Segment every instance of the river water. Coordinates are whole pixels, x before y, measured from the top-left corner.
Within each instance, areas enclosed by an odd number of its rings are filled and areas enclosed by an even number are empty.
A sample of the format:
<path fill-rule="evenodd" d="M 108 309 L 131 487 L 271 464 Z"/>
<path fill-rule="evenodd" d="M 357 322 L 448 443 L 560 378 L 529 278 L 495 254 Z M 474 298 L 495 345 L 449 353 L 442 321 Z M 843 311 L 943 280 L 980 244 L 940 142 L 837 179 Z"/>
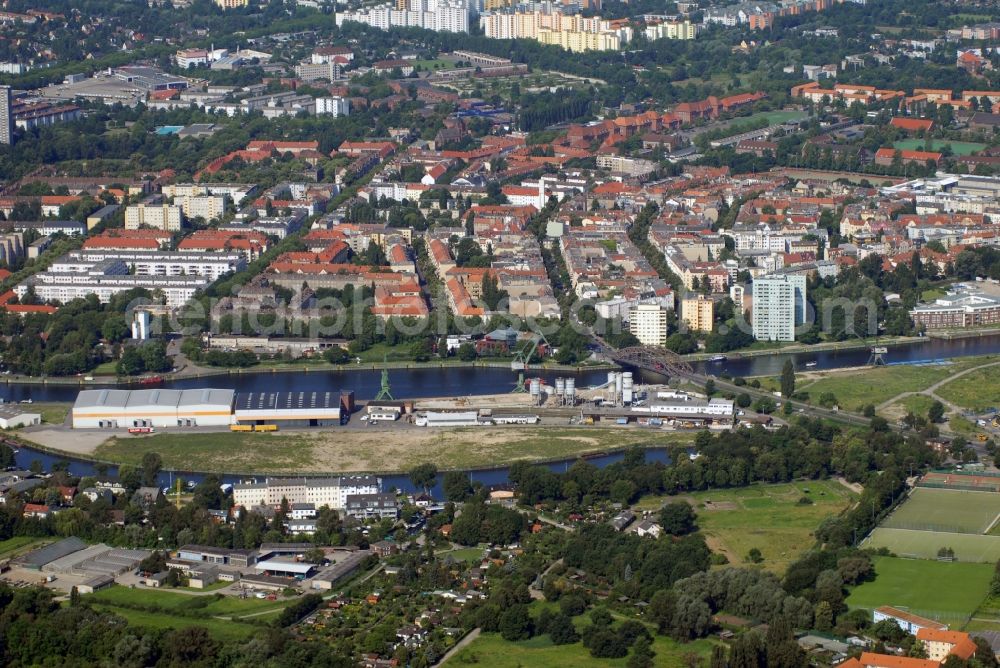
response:
<path fill-rule="evenodd" d="M 210 387 L 233 389 L 243 392 L 264 391 L 324 391 L 346 389 L 353 390 L 359 400 L 372 399 L 380 389 L 381 371 L 346 369 L 340 370 L 300 372 L 235 374 L 169 382 L 156 386 L 180 389 Z M 396 400 L 438 396 L 465 396 L 503 393 L 512 390 L 517 379 L 515 372 L 500 368 L 441 367 L 437 368 L 395 369 L 389 372 L 392 393 Z M 804 369 L 807 363 L 814 362 L 816 371 L 865 365 L 871 353 L 866 349 L 840 351 L 824 351 L 769 355 L 716 362 L 701 362 L 694 365 L 696 370 L 708 374 L 742 376 L 777 375 L 787 359 L 792 359 L 798 369 Z M 953 357 L 974 356 L 1000 353 L 1000 334 L 982 337 L 950 340 L 930 339 L 913 344 L 891 347 L 886 358 L 889 364 L 918 363 Z M 29 397 L 35 401 L 73 402 L 80 388 L 64 385 L 11 384 L 0 390 L 0 396 L 7 401 L 18 401 Z M 605 383 L 608 371 L 542 372 L 529 371 L 527 375 L 544 377 L 551 384 L 557 376 L 572 375 L 580 388 Z M 48 471 L 55 462 L 66 459 L 22 447 L 17 456 L 18 465 L 26 468 L 36 459 Z M 470 479 L 489 485 L 507 482 L 507 467 L 493 469 L 470 471 Z M 406 475 L 381 475 L 385 487 L 414 491 Z M 97 471 L 91 462 L 70 460 L 70 471 L 77 475 L 92 475 Z M 619 461 L 623 455 L 618 453 L 592 457 L 587 460 L 600 467 Z M 666 450 L 653 448 L 647 451 L 648 460 L 666 461 Z M 554 470 L 564 470 L 574 459 L 548 464 Z M 663 378 L 654 374 L 639 374 L 646 382 L 662 382 Z M 201 480 L 201 474 L 180 472 L 185 480 Z M 171 473 L 161 475 L 161 486 L 170 485 Z M 224 482 L 238 482 L 240 475 L 225 475 Z M 114 475 L 118 469 L 109 466 L 108 473 Z M 440 498 L 439 486 L 435 494 Z"/>
<path fill-rule="evenodd" d="M 97 466 L 92 462 L 67 458 L 21 447 L 15 456 L 18 467 L 26 469 L 34 462 L 40 463 L 43 469 L 49 471 L 56 462 L 68 463 L 70 473 L 79 476 L 87 476 L 98 475 Z M 468 471 L 471 482 L 480 482 L 487 486 L 504 484 L 508 482 L 508 467 L 503 466 L 494 468 Z M 159 477 L 159 487 L 174 489 L 176 476 L 186 481 L 200 481 L 205 477 L 201 472 L 162 472 Z M 415 488 L 406 475 L 388 474 L 380 476 L 384 489 L 394 488 L 407 492 L 423 491 Z M 624 453 L 617 452 L 584 458 L 590 463 L 601 468 L 622 460 Z M 646 452 L 646 461 L 668 462 L 669 458 L 665 448 L 648 448 Z M 569 459 L 545 464 L 554 472 L 563 472 L 577 460 Z M 247 475 L 224 474 L 219 476 L 224 483 L 235 483 L 248 479 Z M 444 498 L 441 486 L 443 474 L 439 474 L 436 485 L 431 491 L 434 498 L 440 499 Z M 107 466 L 105 474 L 111 476 L 117 476 L 118 466 Z"/>
<path fill-rule="evenodd" d="M 178 389 L 211 387 L 236 390 L 240 392 L 353 390 L 359 400 L 372 399 L 380 390 L 381 371 L 346 368 L 339 370 L 233 374 L 166 382 L 155 386 Z M 517 380 L 515 372 L 502 368 L 449 366 L 434 368 L 394 369 L 389 372 L 392 393 L 396 400 L 440 396 L 465 396 L 506 393 L 512 390 Z M 816 371 L 866 365 L 871 352 L 865 349 L 807 352 L 729 359 L 723 362 L 698 362 L 693 365 L 698 372 L 715 375 L 758 376 L 779 374 L 786 360 L 791 359 L 801 371 L 807 363 L 815 362 Z M 928 338 L 918 343 L 890 347 L 886 360 L 890 364 L 916 363 L 946 358 L 1000 353 L 1000 334 L 982 337 L 948 340 Z M 0 397 L 10 402 L 29 398 L 41 402 L 74 402 L 80 387 L 69 385 L 11 384 L 0 387 Z M 578 388 L 602 384 L 607 380 L 607 371 L 541 372 L 531 370 L 525 375 L 540 376 L 551 384 L 557 376 L 574 376 Z M 662 376 L 640 374 L 648 382 L 662 382 Z"/>

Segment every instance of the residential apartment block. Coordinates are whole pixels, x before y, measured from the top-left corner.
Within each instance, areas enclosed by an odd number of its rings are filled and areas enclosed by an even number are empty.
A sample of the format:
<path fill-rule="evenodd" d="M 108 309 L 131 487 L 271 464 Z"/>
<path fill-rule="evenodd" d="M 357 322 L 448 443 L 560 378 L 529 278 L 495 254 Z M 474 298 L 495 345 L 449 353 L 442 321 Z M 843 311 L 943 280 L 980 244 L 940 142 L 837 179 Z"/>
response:
<path fill-rule="evenodd" d="M 754 338 L 759 340 L 778 341 L 795 341 L 795 327 L 805 322 L 806 296 L 806 277 L 802 275 L 762 276 L 753 281 L 753 295 L 752 326 Z"/>
<path fill-rule="evenodd" d="M 14 117 L 12 101 L 12 89 L 8 86 L 0 86 L 0 144 L 13 144 L 14 140 Z"/>
<path fill-rule="evenodd" d="M 647 39 L 652 40 L 662 39 L 683 40 L 692 40 L 696 38 L 698 30 L 697 25 L 687 20 L 681 22 L 668 21 L 649 25 L 647 25 L 644 32 Z"/>
<path fill-rule="evenodd" d="M 127 206 L 125 213 L 125 228 L 131 230 L 148 227 L 170 231 L 181 231 L 183 224 L 183 214 L 182 207 L 178 205 L 160 204 L 142 204 Z"/>
<path fill-rule="evenodd" d="M 619 50 L 624 43 L 631 41 L 633 32 L 630 27 L 596 17 L 585 17 L 573 14 L 564 14 L 558 11 L 542 12 L 501 11 L 482 15 L 479 20 L 486 37 L 497 39 L 533 39 L 542 43 L 556 45 L 571 51 L 606 50 Z"/>
<path fill-rule="evenodd" d="M 646 304 L 640 303 L 630 309 L 629 314 L 629 330 L 643 345 L 656 346 L 665 346 L 668 331 L 667 320 L 668 310 L 659 304 Z"/>
<path fill-rule="evenodd" d="M 348 497 L 359 495 L 373 495 L 381 493 L 381 481 L 378 477 L 361 475 L 326 478 L 270 478 L 261 483 L 237 484 L 233 488 L 234 505 L 249 509 L 259 505 L 277 507 L 286 499 L 289 504 L 304 503 L 312 503 L 317 509 L 326 506 L 335 510 L 346 509 Z"/>
<path fill-rule="evenodd" d="M 336 21 L 338 27 L 345 22 L 354 22 L 366 24 L 385 30 L 391 27 L 417 27 L 440 32 L 469 32 L 469 6 L 467 0 L 409 0 L 408 7 L 402 8 L 387 4 L 345 12 L 337 12 Z"/>
<path fill-rule="evenodd" d="M 696 297 L 683 299 L 681 303 L 681 319 L 689 330 L 711 332 L 713 327 L 714 313 L 714 302 L 703 295 L 699 295 Z"/>

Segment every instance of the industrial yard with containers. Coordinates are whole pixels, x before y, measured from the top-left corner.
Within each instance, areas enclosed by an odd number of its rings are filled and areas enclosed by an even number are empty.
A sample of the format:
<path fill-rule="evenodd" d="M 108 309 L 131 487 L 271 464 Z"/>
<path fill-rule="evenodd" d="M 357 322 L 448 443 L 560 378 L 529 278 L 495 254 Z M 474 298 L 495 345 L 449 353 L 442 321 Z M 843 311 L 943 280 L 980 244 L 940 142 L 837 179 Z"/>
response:
<path fill-rule="evenodd" d="M 666 428 L 730 428 L 737 417 L 733 400 L 708 397 L 659 385 L 636 385 L 632 371 L 611 371 L 603 385 L 578 390 L 574 377 L 556 378 L 552 385 L 539 378 L 526 378 L 514 393 L 490 396 L 396 400 L 387 392 L 368 402 L 356 403 L 353 391 L 256 392 L 240 393 L 226 389 L 97 389 L 80 391 L 71 413 L 73 429 L 126 430 L 135 434 L 149 433 L 159 429 L 224 429 L 243 432 L 335 427 L 349 424 L 354 413 L 361 413 L 355 425 L 397 424 L 418 427 L 476 427 L 549 423 L 633 425 Z"/>

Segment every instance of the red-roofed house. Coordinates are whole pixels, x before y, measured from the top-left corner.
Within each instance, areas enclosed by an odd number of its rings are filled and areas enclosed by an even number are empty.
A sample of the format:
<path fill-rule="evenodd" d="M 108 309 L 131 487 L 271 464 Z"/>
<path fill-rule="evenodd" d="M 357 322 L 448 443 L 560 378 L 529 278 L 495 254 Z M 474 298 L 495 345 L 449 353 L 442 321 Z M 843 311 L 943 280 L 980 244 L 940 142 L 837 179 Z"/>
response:
<path fill-rule="evenodd" d="M 929 660 L 944 662 L 948 656 L 956 656 L 961 659 L 968 660 L 974 656 L 977 648 L 975 643 L 968 633 L 930 628 L 922 628 L 917 631 L 916 638 L 922 642 Z"/>
<path fill-rule="evenodd" d="M 875 155 L 875 164 L 887 167 L 892 165 L 898 153 L 903 164 L 912 163 L 918 163 L 925 166 L 928 161 L 936 163 L 940 161 L 943 156 L 938 152 L 934 152 L 910 150 L 901 150 L 888 147 L 878 149 Z"/>
<path fill-rule="evenodd" d="M 161 245 L 156 239 L 150 238 L 136 238 L 112 236 L 102 236 L 104 235 L 87 239 L 84 244 L 82 249 L 97 249 L 138 250 L 146 249 L 155 250 L 159 249 Z"/>
<path fill-rule="evenodd" d="M 79 201 L 82 197 L 69 195 L 45 195 L 41 197 L 41 212 L 43 216 L 50 216 L 59 217 L 61 207 Z"/>
<path fill-rule="evenodd" d="M 42 519 L 46 518 L 51 514 L 51 510 L 49 506 L 43 504 L 25 503 L 22 513 L 24 518 L 37 518 Z"/>
<path fill-rule="evenodd" d="M 861 655 L 858 660 L 860 664 L 863 668 L 940 668 L 940 663 L 932 660 L 864 652 Z"/>

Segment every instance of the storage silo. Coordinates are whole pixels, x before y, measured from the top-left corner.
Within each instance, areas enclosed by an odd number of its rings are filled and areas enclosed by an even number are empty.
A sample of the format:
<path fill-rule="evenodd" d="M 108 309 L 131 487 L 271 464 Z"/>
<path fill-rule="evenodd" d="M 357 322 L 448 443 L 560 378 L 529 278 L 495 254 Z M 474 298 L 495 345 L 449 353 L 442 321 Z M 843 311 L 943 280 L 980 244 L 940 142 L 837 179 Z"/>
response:
<path fill-rule="evenodd" d="M 622 375 L 622 401 L 626 404 L 631 404 L 634 399 L 634 381 L 632 372 L 624 372 Z"/>

